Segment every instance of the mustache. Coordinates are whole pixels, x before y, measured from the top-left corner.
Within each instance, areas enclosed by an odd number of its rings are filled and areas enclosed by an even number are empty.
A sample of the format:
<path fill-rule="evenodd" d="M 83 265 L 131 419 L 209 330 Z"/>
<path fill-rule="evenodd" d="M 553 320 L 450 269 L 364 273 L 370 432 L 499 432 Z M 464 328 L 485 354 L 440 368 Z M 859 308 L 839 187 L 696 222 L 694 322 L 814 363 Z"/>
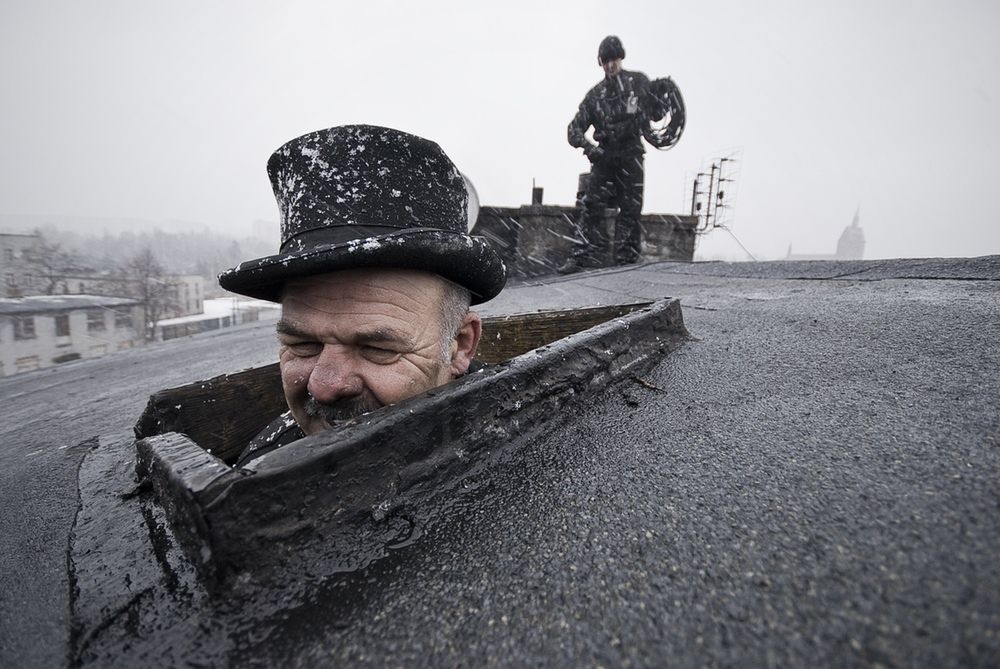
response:
<path fill-rule="evenodd" d="M 366 395 L 344 398 L 328 404 L 321 403 L 309 394 L 303 406 L 304 413 L 310 417 L 321 417 L 331 425 L 363 415 L 381 407 L 380 403 L 373 397 Z"/>

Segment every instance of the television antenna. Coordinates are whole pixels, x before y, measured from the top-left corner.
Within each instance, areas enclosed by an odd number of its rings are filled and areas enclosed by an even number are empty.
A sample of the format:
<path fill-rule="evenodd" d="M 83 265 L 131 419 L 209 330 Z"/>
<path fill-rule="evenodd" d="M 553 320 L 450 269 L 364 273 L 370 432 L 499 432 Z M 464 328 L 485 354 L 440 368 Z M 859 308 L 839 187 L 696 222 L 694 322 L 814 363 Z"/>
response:
<path fill-rule="evenodd" d="M 698 172 L 694 177 L 691 202 L 691 216 L 698 216 L 697 232 L 703 234 L 720 227 L 729 229 L 733 222 L 739 172 L 742 161 L 742 149 L 735 149 L 720 157 L 712 159 L 709 166 Z"/>

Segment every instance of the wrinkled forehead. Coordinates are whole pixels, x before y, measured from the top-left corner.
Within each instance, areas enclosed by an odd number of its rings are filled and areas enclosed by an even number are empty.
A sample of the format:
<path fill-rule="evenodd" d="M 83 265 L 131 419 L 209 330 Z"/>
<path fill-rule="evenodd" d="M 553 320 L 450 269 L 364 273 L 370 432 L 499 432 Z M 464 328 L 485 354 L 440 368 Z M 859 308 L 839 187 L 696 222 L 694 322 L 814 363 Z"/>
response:
<path fill-rule="evenodd" d="M 421 321 L 428 315 L 435 316 L 439 313 L 445 280 L 425 271 L 394 269 L 352 269 L 292 279 L 286 283 L 282 297 L 282 311 L 285 318 L 316 318 L 325 315 L 342 318 L 381 314 L 399 318 L 410 318 Z"/>

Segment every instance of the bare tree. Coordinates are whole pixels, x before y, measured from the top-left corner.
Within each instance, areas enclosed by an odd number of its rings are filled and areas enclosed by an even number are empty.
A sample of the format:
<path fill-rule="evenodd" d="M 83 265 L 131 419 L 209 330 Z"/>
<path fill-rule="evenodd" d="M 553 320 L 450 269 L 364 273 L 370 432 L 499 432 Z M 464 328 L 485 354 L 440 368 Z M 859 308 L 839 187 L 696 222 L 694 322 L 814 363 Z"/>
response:
<path fill-rule="evenodd" d="M 176 298 L 177 288 L 176 283 L 170 280 L 163 265 L 159 262 L 149 247 L 146 247 L 125 262 L 121 269 L 119 293 L 140 300 L 143 308 L 143 320 L 141 331 L 147 341 L 155 338 L 155 325 L 168 309 L 176 307 Z"/>
<path fill-rule="evenodd" d="M 55 294 L 60 282 L 64 281 L 67 275 L 71 273 L 77 263 L 76 258 L 68 252 L 62 250 L 60 243 L 50 242 L 40 236 L 39 241 L 23 251 L 23 260 L 26 267 L 31 269 L 32 281 L 27 281 L 25 287 L 29 294 L 37 290 L 40 294 L 50 295 Z"/>

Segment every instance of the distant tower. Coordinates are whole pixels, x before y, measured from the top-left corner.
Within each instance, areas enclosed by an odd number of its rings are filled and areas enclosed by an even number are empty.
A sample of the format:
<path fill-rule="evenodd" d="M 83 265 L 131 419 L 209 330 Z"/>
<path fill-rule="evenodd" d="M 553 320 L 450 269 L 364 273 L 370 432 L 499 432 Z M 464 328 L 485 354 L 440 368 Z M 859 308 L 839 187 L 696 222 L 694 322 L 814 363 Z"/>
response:
<path fill-rule="evenodd" d="M 860 206 L 856 210 L 851 226 L 846 227 L 840 237 L 837 245 L 836 258 L 844 260 L 859 260 L 863 259 L 864 249 L 865 243 L 864 234 L 859 224 L 859 218 Z"/>

